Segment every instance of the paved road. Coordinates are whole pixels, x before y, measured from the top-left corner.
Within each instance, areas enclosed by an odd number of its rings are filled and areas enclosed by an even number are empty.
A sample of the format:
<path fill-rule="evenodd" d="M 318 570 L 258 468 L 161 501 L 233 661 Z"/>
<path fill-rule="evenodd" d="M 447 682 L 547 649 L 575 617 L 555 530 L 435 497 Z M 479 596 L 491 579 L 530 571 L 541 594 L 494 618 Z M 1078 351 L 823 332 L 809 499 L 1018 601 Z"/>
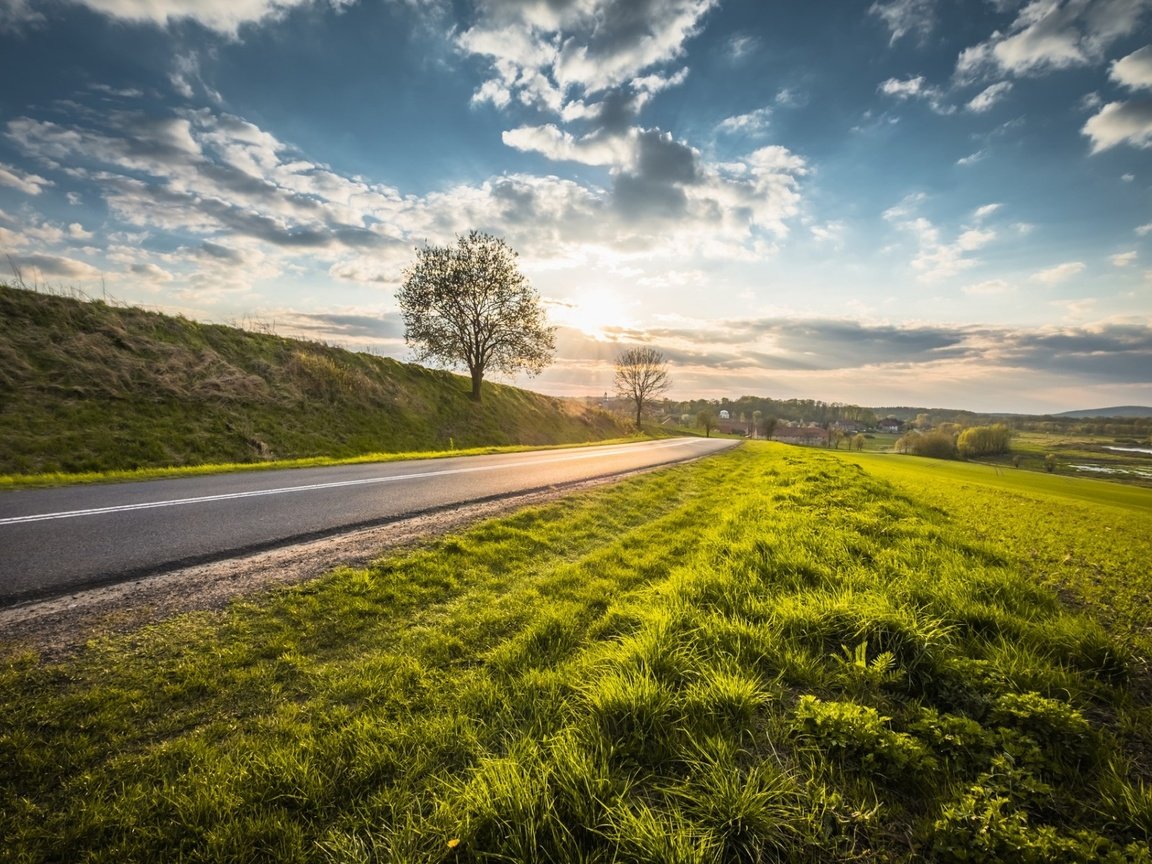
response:
<path fill-rule="evenodd" d="M 91 584 L 112 582 L 335 533 L 355 527 L 388 522 L 416 513 L 690 459 L 733 446 L 732 440 L 684 438 L 632 444 L 508 454 L 208 476 L 146 482 L 18 491 L 0 494 L 0 605 L 64 593 Z"/>

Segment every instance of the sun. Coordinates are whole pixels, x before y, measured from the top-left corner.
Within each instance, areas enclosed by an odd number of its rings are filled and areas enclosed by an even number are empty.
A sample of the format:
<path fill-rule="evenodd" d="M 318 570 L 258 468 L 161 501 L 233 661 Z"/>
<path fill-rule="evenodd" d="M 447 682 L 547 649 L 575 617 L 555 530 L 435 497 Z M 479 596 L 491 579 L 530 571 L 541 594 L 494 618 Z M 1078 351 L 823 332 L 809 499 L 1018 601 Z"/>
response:
<path fill-rule="evenodd" d="M 556 323 L 576 329 L 598 340 L 607 340 L 606 329 L 632 326 L 628 310 L 628 305 L 620 295 L 610 290 L 597 288 L 576 293 L 571 297 L 570 304 L 557 307 L 552 315 Z"/>

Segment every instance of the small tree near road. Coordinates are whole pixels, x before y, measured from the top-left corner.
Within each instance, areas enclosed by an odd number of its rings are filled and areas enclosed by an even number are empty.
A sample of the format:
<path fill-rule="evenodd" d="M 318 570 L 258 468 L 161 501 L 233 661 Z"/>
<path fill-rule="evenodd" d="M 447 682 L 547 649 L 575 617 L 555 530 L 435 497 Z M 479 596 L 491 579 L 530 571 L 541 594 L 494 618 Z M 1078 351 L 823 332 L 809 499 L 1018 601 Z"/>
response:
<path fill-rule="evenodd" d="M 710 410 L 701 410 L 697 416 L 697 424 L 704 428 L 707 437 L 710 437 L 710 433 L 716 424 L 716 416 Z"/>
<path fill-rule="evenodd" d="M 662 353 L 650 347 L 628 349 L 621 353 L 616 360 L 614 385 L 617 394 L 632 401 L 636 408 L 636 427 L 640 429 L 643 405 L 669 389 L 671 382 L 667 369 L 667 361 Z"/>
<path fill-rule="evenodd" d="M 415 348 L 417 361 L 431 360 L 451 367 L 463 365 L 471 375 L 471 398 L 479 402 L 484 374 L 493 369 L 508 374 L 523 370 L 534 376 L 550 363 L 555 349 L 555 328 L 548 325 L 539 296 L 516 266 L 516 253 L 502 240 L 489 234 L 473 231 L 457 240 L 456 246 L 428 246 L 417 250 L 416 262 L 404 272 L 405 278 L 397 297 L 405 324 L 405 343 Z"/>

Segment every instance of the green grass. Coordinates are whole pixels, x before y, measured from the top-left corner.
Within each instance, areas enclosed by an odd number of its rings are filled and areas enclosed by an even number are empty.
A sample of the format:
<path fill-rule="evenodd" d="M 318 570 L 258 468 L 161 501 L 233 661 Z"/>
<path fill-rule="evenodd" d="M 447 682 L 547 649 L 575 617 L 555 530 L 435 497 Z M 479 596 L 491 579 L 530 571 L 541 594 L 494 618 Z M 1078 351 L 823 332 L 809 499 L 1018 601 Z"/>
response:
<path fill-rule="evenodd" d="M 891 455 L 838 454 L 928 506 L 940 509 L 966 526 L 972 537 L 1013 555 L 1031 578 L 1057 588 L 1068 601 L 1089 605 L 1098 618 L 1118 623 L 1142 641 L 1142 647 L 1152 653 L 1152 574 L 1147 565 L 1152 559 L 1152 490 L 1094 479 L 1059 476 L 993 466 Z"/>
<path fill-rule="evenodd" d="M 15 861 L 753 862 L 760 861 L 1148 861 L 1152 832 L 1152 719 L 1146 658 L 1136 634 L 1152 622 L 1147 604 L 1124 623 L 1102 624 L 1089 604 L 1069 605 L 1039 578 L 1027 549 L 994 538 L 977 486 L 934 476 L 930 487 L 908 475 L 878 478 L 902 461 L 751 442 L 737 451 L 496 520 L 407 553 L 234 605 L 222 613 L 187 615 L 121 638 L 98 640 L 70 661 L 50 665 L 13 645 L 0 680 L 0 828 L 6 857 Z M 1146 504 L 1100 504 L 1025 490 L 1012 493 L 1014 512 L 1041 545 L 1101 532 L 1077 521 L 1053 536 L 1045 507 L 1097 508 L 1114 530 L 1098 546 L 1110 580 L 1148 581 Z"/>
<path fill-rule="evenodd" d="M 516 445 L 496 447 L 478 447 L 459 450 L 368 453 L 352 457 L 317 457 L 259 462 L 205 464 L 188 466 L 78 473 L 53 473 L 0 475 L 0 489 L 33 488 L 115 482 L 126 482 L 214 474 L 398 461 L 521 452 L 532 450 L 611 445 L 641 441 L 663 436 L 646 432 L 629 437 L 587 442 L 579 444 L 559 444 L 543 446 Z"/>
<path fill-rule="evenodd" d="M 0 475 L 104 473 L 213 464 L 258 463 L 319 457 L 339 459 L 383 452 L 439 451 L 496 446 L 541 446 L 620 438 L 628 432 L 612 415 L 576 403 L 486 381 L 481 403 L 469 399 L 470 382 L 461 376 L 317 343 L 201 323 L 145 311 L 0 286 Z"/>

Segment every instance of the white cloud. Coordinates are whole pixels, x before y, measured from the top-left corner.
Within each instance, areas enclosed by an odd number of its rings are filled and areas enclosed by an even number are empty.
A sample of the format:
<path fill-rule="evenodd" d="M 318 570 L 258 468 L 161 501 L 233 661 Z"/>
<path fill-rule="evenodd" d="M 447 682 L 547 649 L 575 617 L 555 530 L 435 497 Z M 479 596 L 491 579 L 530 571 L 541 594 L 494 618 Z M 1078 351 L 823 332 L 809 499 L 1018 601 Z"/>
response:
<path fill-rule="evenodd" d="M 771 115 L 771 107 L 762 107 L 751 112 L 726 118 L 718 125 L 717 130 L 724 133 L 735 134 L 748 134 L 753 135 L 761 133 L 767 129 Z"/>
<path fill-rule="evenodd" d="M 153 263 L 144 263 L 136 264 L 130 267 L 130 272 L 134 275 L 145 279 L 151 282 L 168 282 L 174 279 L 173 274 Z"/>
<path fill-rule="evenodd" d="M 913 236 L 917 244 L 917 249 L 910 263 L 913 270 L 918 272 L 917 280 L 923 282 L 935 282 L 950 278 L 979 264 L 980 260 L 971 254 L 997 240 L 998 234 L 992 229 L 965 225 L 952 241 L 947 241 L 939 227 L 923 216 L 918 215 L 919 204 L 923 202 L 925 196 L 917 195 L 906 198 L 898 204 L 883 213 L 885 220 Z"/>
<path fill-rule="evenodd" d="M 829 243 L 838 246 L 842 245 L 845 225 L 842 221 L 834 220 L 820 225 L 814 225 L 810 226 L 809 231 L 815 240 L 822 243 Z"/>
<path fill-rule="evenodd" d="M 1115 81 L 1131 89 L 1152 89 L 1152 44 L 1113 62 L 1110 69 L 1110 77 Z"/>
<path fill-rule="evenodd" d="M 891 32 L 890 45 L 894 44 L 906 35 L 913 34 L 921 41 L 930 35 L 935 23 L 936 3 L 932 0 L 886 0 L 886 2 L 875 2 L 869 8 L 869 13 L 880 18 Z"/>
<path fill-rule="evenodd" d="M 760 47 L 761 41 L 755 36 L 744 33 L 737 33 L 728 39 L 726 43 L 726 52 L 729 57 L 735 61 L 739 61 L 755 52 Z"/>
<path fill-rule="evenodd" d="M 1116 267 L 1123 268 L 1127 267 L 1136 261 L 1138 254 L 1134 249 L 1126 252 L 1113 254 L 1110 258 L 1111 263 Z"/>
<path fill-rule="evenodd" d="M 480 0 L 476 23 L 457 37 L 456 44 L 464 52 L 489 58 L 495 75 L 477 91 L 491 94 L 505 91 L 522 102 L 559 114 L 571 95 L 593 94 L 629 84 L 657 66 L 681 57 L 685 41 L 696 33 L 705 14 L 716 4 L 716 0 L 582 0 L 560 3 L 513 0 Z"/>
<path fill-rule="evenodd" d="M 1147 236 L 1152 233 L 1152 221 L 1139 226 L 1133 230 L 1139 236 Z"/>
<path fill-rule="evenodd" d="M 1133 173 L 1126 173 L 1121 176 L 1121 180 L 1126 183 L 1131 183 L 1135 181 L 1136 177 Z"/>
<path fill-rule="evenodd" d="M 153 23 L 162 27 L 183 20 L 193 20 L 207 28 L 226 34 L 235 35 L 241 26 L 281 17 L 292 8 L 319 3 L 335 7 L 346 5 L 346 0 L 75 0 L 96 11 L 118 19 Z"/>
<path fill-rule="evenodd" d="M 978 223 L 989 217 L 1001 209 L 1003 205 L 1000 203 L 990 203 L 979 207 L 973 212 L 973 217 Z"/>
<path fill-rule="evenodd" d="M 1091 92 L 1086 94 L 1078 101 L 1077 106 L 1079 110 L 1086 112 L 1094 111 L 1104 104 L 1103 98 L 1096 92 Z"/>
<path fill-rule="evenodd" d="M 967 167 L 985 159 L 988 155 L 987 149 L 981 149 L 969 155 L 961 158 L 956 161 L 956 165 L 962 167 Z"/>
<path fill-rule="evenodd" d="M 955 111 L 955 107 L 946 103 L 944 90 L 929 84 L 922 75 L 902 80 L 894 78 L 887 79 L 878 86 L 878 91 L 886 95 L 891 96 L 902 101 L 912 99 L 921 99 L 927 102 L 932 111 L 941 114 L 950 114 Z"/>
<path fill-rule="evenodd" d="M 1013 86 L 1011 82 L 1005 81 L 990 85 L 967 103 L 966 108 L 970 111 L 976 113 L 982 113 L 989 110 L 1010 92 Z"/>
<path fill-rule="evenodd" d="M 1085 270 L 1086 266 L 1083 262 L 1076 261 L 1062 263 L 1038 272 L 1034 273 L 1029 277 L 1031 281 L 1052 285 L 1067 281 Z"/>
<path fill-rule="evenodd" d="M 22 277 L 30 283 L 39 283 L 48 278 L 57 278 L 83 280 L 99 279 L 103 275 L 101 270 L 87 263 L 68 257 L 49 254 L 37 253 L 11 256 L 11 263 L 19 270 Z"/>
<path fill-rule="evenodd" d="M 541 268 L 591 252 L 616 261 L 640 261 L 661 273 L 669 260 L 756 261 L 771 255 L 800 211 L 800 183 L 809 168 L 801 157 L 782 147 L 763 147 L 724 163 L 709 163 L 696 149 L 660 130 L 635 128 L 584 140 L 551 125 L 510 131 L 508 142 L 556 159 L 575 158 L 609 167 L 607 186 L 514 174 L 418 196 L 337 174 L 242 118 L 201 109 L 162 119 L 122 111 L 113 116 L 88 115 L 70 125 L 23 117 L 7 122 L 7 140 L 32 158 L 63 163 L 108 207 L 104 257 L 116 272 L 131 273 L 158 286 L 165 277 L 142 266 L 152 263 L 172 276 L 169 293 L 213 301 L 247 291 L 283 273 L 314 273 L 367 284 L 394 284 L 417 244 L 450 242 L 454 234 L 473 228 L 499 233 Z M 43 252 L 65 253 L 81 246 L 85 229 L 22 221 L 20 241 Z M 145 237 L 177 252 L 146 252 L 138 247 Z"/>
<path fill-rule="evenodd" d="M 1092 152 L 1097 153 L 1123 143 L 1142 149 L 1152 148 L 1152 101 L 1141 100 L 1128 102 L 1114 102 L 1104 105 L 1102 109 L 1085 123 L 1080 132 L 1092 140 Z"/>
<path fill-rule="evenodd" d="M 961 80 L 970 80 L 995 72 L 1018 75 L 1041 74 L 1058 69 L 1089 65 L 1102 60 L 1104 51 L 1115 41 L 1136 31 L 1146 13 L 1152 6 L 1152 0 L 1031 0 L 1021 7 L 1012 24 L 1004 31 L 995 31 L 988 40 L 964 50 L 956 62 L 956 76 Z"/>
<path fill-rule="evenodd" d="M 1002 295 L 1008 293 L 1012 290 L 1012 285 L 1005 280 L 1001 279 L 992 279 L 965 286 L 962 289 L 963 293 L 970 296 L 993 296 Z"/>
<path fill-rule="evenodd" d="M 634 141 L 624 137 L 594 134 L 578 138 L 552 124 L 542 126 L 518 128 L 502 132 L 503 143 L 523 152 L 537 152 L 554 161 L 571 161 L 594 166 L 619 165 L 630 160 L 634 149 Z"/>
<path fill-rule="evenodd" d="M 67 228 L 68 237 L 74 240 L 87 240 L 93 238 L 93 233 L 84 229 L 80 223 L 70 223 Z"/>
<path fill-rule="evenodd" d="M 916 77 L 902 80 L 894 78 L 887 79 L 879 85 L 879 92 L 903 99 L 921 96 L 929 86 L 923 76 Z"/>
<path fill-rule="evenodd" d="M 25 194 L 33 196 L 39 195 L 45 187 L 55 185 L 50 181 L 37 175 L 25 172 L 13 166 L 0 163 L 0 185 L 7 186 L 14 188 Z"/>

